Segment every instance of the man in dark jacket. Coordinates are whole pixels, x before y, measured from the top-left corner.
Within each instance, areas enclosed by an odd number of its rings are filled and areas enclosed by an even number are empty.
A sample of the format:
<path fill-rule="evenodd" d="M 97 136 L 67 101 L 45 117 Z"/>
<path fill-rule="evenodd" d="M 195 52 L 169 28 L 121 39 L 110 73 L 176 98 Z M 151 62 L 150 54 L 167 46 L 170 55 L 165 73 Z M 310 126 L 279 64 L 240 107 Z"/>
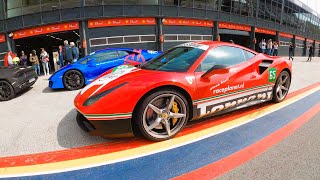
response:
<path fill-rule="evenodd" d="M 76 62 L 79 58 L 79 48 L 75 46 L 75 43 L 74 42 L 70 42 L 70 45 L 72 49 L 73 57 L 73 62 Z"/>
<path fill-rule="evenodd" d="M 307 62 L 310 61 L 311 62 L 313 54 L 313 47 L 314 46 L 310 45 L 309 50 L 309 54 Z"/>
<path fill-rule="evenodd" d="M 289 61 L 291 58 L 293 62 L 293 58 L 294 46 L 291 42 L 289 45 Z"/>
<path fill-rule="evenodd" d="M 66 65 L 72 63 L 73 59 L 72 47 L 69 45 L 67 40 L 65 40 L 64 43 L 64 58 L 63 58 L 65 62 L 64 65 Z"/>

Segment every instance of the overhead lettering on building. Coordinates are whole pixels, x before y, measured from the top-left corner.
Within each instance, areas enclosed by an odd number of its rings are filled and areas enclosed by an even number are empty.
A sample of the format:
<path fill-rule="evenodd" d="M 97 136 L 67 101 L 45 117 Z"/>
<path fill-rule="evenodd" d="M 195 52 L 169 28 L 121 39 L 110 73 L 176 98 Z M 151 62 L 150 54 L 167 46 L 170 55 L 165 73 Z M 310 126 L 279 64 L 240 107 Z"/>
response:
<path fill-rule="evenodd" d="M 262 28 L 256 28 L 255 32 L 256 30 L 256 33 L 268 34 L 271 35 L 276 35 L 276 31 L 268 29 Z"/>
<path fill-rule="evenodd" d="M 281 32 L 280 31 L 279 36 L 287 38 L 293 38 L 293 35 L 291 34 Z"/>
<path fill-rule="evenodd" d="M 251 27 L 246 25 L 237 24 L 224 22 L 219 22 L 219 28 L 224 29 L 240 30 L 241 31 L 251 31 Z"/>
<path fill-rule="evenodd" d="M 66 31 L 75 30 L 79 29 L 79 22 L 72 22 L 68 23 L 64 23 L 49 25 L 38 27 L 27 29 L 22 30 L 14 32 L 14 36 L 13 37 L 14 39 L 18 39 L 33 36 L 47 34 L 59 32 Z"/>
<path fill-rule="evenodd" d="M 172 26 L 172 25 L 177 26 L 192 26 L 209 27 L 213 27 L 213 21 L 205 20 L 188 19 L 180 18 L 166 18 L 163 20 L 163 24 L 165 25 Z"/>
<path fill-rule="evenodd" d="M 88 27 L 91 28 L 107 27 L 118 26 L 124 26 L 145 25 L 155 25 L 156 23 L 155 18 L 109 18 L 107 19 L 101 19 L 89 20 L 88 23 Z"/>

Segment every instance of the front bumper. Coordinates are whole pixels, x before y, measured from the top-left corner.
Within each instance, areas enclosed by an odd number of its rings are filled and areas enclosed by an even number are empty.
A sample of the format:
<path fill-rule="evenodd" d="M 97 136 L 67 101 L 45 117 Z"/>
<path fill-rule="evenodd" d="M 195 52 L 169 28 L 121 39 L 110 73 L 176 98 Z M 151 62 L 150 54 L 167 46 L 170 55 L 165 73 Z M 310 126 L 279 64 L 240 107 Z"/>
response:
<path fill-rule="evenodd" d="M 98 136 L 113 138 L 133 137 L 134 136 L 132 128 L 131 119 L 129 118 L 125 119 L 107 120 L 89 120 L 79 112 L 78 111 L 77 118 L 76 117 L 78 125 L 83 129 L 83 130 L 91 135 Z"/>

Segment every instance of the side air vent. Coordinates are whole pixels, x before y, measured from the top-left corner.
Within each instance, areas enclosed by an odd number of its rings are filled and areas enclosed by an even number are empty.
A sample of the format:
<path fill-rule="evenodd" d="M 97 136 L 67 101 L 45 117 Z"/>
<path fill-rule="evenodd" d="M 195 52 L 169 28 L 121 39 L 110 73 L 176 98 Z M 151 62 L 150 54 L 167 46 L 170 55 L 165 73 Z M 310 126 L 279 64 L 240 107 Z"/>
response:
<path fill-rule="evenodd" d="M 261 74 L 268 69 L 268 67 L 274 62 L 271 60 L 263 60 L 259 65 L 259 73 Z"/>

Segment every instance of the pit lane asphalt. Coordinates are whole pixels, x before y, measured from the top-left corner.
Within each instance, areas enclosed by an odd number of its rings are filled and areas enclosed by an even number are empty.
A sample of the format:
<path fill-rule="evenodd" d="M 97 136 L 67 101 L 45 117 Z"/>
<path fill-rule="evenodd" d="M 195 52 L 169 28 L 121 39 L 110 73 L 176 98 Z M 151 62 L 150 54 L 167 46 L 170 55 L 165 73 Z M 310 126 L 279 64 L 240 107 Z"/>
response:
<path fill-rule="evenodd" d="M 238 179 L 247 180 L 257 179 L 262 180 L 279 179 L 283 180 L 308 179 L 320 179 L 320 158 L 319 154 L 320 140 L 320 113 L 316 114 L 309 122 L 278 144 L 272 147 L 265 152 L 253 159 L 218 178 L 220 180 Z"/>
<path fill-rule="evenodd" d="M 76 114 L 73 104 L 73 99 L 79 91 L 53 91 L 47 87 L 48 83 L 48 77 L 40 77 L 33 87 L 13 100 L 6 102 L 0 102 L 0 135 L 1 139 L 0 144 L 0 157 L 43 152 L 83 146 L 93 144 L 110 141 L 113 140 L 97 137 L 89 136 L 79 128 L 75 120 Z M 319 82 L 320 58 L 314 58 L 312 62 L 304 62 L 308 58 L 304 57 L 302 58 L 295 58 L 293 66 L 294 73 L 290 90 L 291 92 L 315 83 Z"/>

